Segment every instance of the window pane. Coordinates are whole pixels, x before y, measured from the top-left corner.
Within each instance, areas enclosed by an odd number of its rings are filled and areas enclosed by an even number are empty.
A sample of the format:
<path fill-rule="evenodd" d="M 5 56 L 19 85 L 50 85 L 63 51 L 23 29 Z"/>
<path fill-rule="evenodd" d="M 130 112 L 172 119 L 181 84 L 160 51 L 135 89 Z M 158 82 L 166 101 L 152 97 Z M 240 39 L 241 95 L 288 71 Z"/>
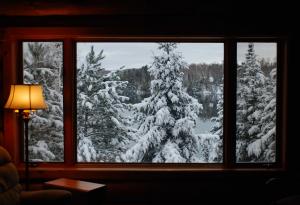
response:
<path fill-rule="evenodd" d="M 269 163 L 276 162 L 276 80 L 277 64 L 276 60 L 277 54 L 276 43 L 237 43 L 237 58 L 238 62 L 237 75 L 237 111 L 236 116 L 237 120 L 236 127 L 236 154 L 237 162 L 249 162 L 253 163 L 258 162 L 267 162 Z"/>
<path fill-rule="evenodd" d="M 160 163 L 222 163 L 223 154 L 223 43 L 217 43 L 106 43 L 77 43 L 77 161 L 82 162 L 123 162 Z"/>
<path fill-rule="evenodd" d="M 41 161 L 60 162 L 64 161 L 64 136 L 63 113 L 63 46 L 62 42 L 23 42 L 23 75 L 24 83 L 29 84 L 39 84 L 43 85 L 43 91 L 48 108 L 45 110 L 39 110 L 35 112 L 29 122 L 29 160 L 34 161 Z"/>

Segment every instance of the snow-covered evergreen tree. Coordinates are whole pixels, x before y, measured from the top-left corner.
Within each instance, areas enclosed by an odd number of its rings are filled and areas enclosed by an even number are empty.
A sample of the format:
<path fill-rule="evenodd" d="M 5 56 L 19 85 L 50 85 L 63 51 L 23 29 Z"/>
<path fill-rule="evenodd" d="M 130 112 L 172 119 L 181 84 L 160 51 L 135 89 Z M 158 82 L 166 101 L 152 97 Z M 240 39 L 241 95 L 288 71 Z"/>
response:
<path fill-rule="evenodd" d="M 254 43 L 249 43 L 248 47 L 248 51 L 246 54 L 245 62 L 240 66 L 238 68 L 237 98 L 237 107 L 236 122 L 237 120 L 236 129 L 237 145 L 236 149 L 237 161 L 244 162 L 254 161 L 257 159 L 253 155 L 249 155 L 248 148 L 249 144 L 257 140 L 260 133 L 261 132 L 260 121 L 264 107 L 264 102 L 262 101 L 262 97 L 266 92 L 265 83 L 266 79 L 257 60 L 257 58 L 254 49 Z"/>
<path fill-rule="evenodd" d="M 197 100 L 187 94 L 183 88 L 183 69 L 187 67 L 180 54 L 175 52 L 177 46 L 176 43 L 160 43 L 159 48 L 163 53 L 159 56 L 155 56 L 153 64 L 149 71 L 152 78 L 151 83 L 151 96 L 144 99 L 141 103 L 136 105 L 144 114 L 144 118 L 136 134 L 136 142 L 122 155 L 122 159 L 127 162 L 196 162 L 200 160 L 196 156 L 199 151 L 197 146 L 198 142 L 198 138 L 194 135 L 193 131 L 199 111 L 202 107 Z"/>
<path fill-rule="evenodd" d="M 93 132 L 93 128 L 97 126 L 97 119 L 95 119 L 95 105 L 100 103 L 98 98 L 97 93 L 100 88 L 99 82 L 104 74 L 103 70 L 104 70 L 101 66 L 101 62 L 104 58 L 102 50 L 96 57 L 93 46 L 92 45 L 91 51 L 87 54 L 85 64 L 82 64 L 80 68 L 77 69 L 77 134 L 80 141 L 83 137 L 87 137 Z"/>
<path fill-rule="evenodd" d="M 90 138 L 91 137 L 83 137 L 80 139 L 79 140 L 77 148 L 77 160 L 80 162 L 97 162 L 97 151 L 96 151 Z"/>
<path fill-rule="evenodd" d="M 133 130 L 131 129 L 132 123 L 131 109 L 131 105 L 125 103 L 129 98 L 121 95 L 120 94 L 127 85 L 127 82 L 121 81 L 118 75 L 114 72 L 110 72 L 110 73 L 104 76 L 100 86 L 102 86 L 98 93 L 101 103 L 96 106 L 97 111 L 101 117 L 101 121 L 96 132 L 99 136 L 95 140 L 95 145 L 98 151 L 98 160 L 101 161 L 111 162 L 120 161 L 120 157 L 121 153 L 125 152 L 128 145 L 131 141 L 131 137 Z"/>
<path fill-rule="evenodd" d="M 96 56 L 93 46 L 86 57 L 86 62 L 77 71 L 77 122 L 78 144 L 77 148 L 78 160 L 89 160 L 101 162 L 111 162 L 118 161 L 120 153 L 126 146 L 129 137 L 130 129 L 125 126 L 126 123 L 130 123 L 130 119 L 127 115 L 129 106 L 124 103 L 127 99 L 127 97 L 121 96 L 119 93 L 128 83 L 120 80 L 116 73 L 112 72 L 108 74 L 101 65 L 103 58 L 104 60 L 103 50 Z M 92 153 L 88 153 L 88 150 L 92 150 Z M 93 153 L 96 152 L 96 159 Z M 81 146 L 87 147 L 83 149 Z"/>
<path fill-rule="evenodd" d="M 63 154 L 64 150 L 63 123 L 63 93 L 62 64 L 63 60 L 62 53 L 62 42 L 29 42 L 24 44 L 24 64 L 23 62 L 24 70 L 24 83 L 31 84 L 39 84 L 43 85 L 43 91 L 45 96 L 45 100 L 48 107 L 46 110 L 36 111 L 29 123 L 29 142 L 30 160 L 41 161 L 63 161 L 64 156 Z"/>
<path fill-rule="evenodd" d="M 216 158 L 213 159 L 213 161 L 218 162 L 222 162 L 223 154 L 223 103 L 223 84 L 220 84 L 220 86 L 217 95 L 218 95 L 217 112 L 217 117 L 213 117 L 212 120 L 212 122 L 216 122 L 215 123 L 211 130 L 211 133 L 218 136 L 217 145 L 215 145 L 217 148 L 217 152 L 216 150 L 217 155 Z"/>
<path fill-rule="evenodd" d="M 223 142 L 217 134 L 207 133 L 209 134 L 199 134 L 198 137 L 198 149 L 199 151 L 197 155 L 198 161 L 196 162 L 203 163 L 218 163 L 222 162 L 222 150 Z"/>
<path fill-rule="evenodd" d="M 87 160 L 96 161 L 95 148 L 91 138 L 100 123 L 96 116 L 97 116 L 95 106 L 101 103 L 97 93 L 100 89 L 99 80 L 100 82 L 104 74 L 104 70 L 101 65 L 102 61 L 104 58 L 103 53 L 103 49 L 97 56 L 94 51 L 94 47 L 92 46 L 90 51 L 87 55 L 85 60 L 85 64 L 82 64 L 80 68 L 77 68 L 77 141 L 78 139 L 77 147 L 77 157 L 78 161 Z M 87 151 L 89 150 L 92 151 L 92 152 Z"/>
<path fill-rule="evenodd" d="M 270 73 L 270 78 L 266 82 L 266 91 L 263 96 L 261 96 L 263 102 L 265 106 L 264 107 L 260 119 L 260 124 L 261 130 L 256 139 L 249 144 L 247 148 L 248 155 L 254 157 L 255 161 L 270 162 L 276 162 L 276 68 L 273 68 Z"/>

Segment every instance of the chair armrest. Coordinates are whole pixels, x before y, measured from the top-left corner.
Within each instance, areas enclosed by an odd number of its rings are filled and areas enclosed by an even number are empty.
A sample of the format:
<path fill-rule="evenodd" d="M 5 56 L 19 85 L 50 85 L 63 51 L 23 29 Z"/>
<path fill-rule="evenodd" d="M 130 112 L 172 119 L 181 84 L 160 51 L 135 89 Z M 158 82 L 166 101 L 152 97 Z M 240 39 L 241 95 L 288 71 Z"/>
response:
<path fill-rule="evenodd" d="M 279 200 L 275 202 L 275 205 L 299 205 L 300 203 L 300 195 L 292 195 L 294 196 L 289 196 Z"/>
<path fill-rule="evenodd" d="M 22 191 L 20 197 L 21 205 L 41 205 L 39 204 L 48 205 L 54 205 L 52 204 L 59 205 L 66 205 L 70 203 L 72 195 L 71 192 L 64 190 L 50 189 L 52 190 L 48 190 L 28 191 Z"/>

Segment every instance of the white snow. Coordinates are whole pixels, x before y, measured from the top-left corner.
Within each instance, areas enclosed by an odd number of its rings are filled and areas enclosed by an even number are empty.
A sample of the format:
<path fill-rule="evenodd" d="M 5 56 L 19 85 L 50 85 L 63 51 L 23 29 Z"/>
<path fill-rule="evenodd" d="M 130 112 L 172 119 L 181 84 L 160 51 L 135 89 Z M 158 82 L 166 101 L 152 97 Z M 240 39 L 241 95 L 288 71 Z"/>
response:
<path fill-rule="evenodd" d="M 43 140 L 36 142 L 36 145 L 30 146 L 29 147 L 30 152 L 37 156 L 39 156 L 41 157 L 34 160 L 33 158 L 32 161 L 41 161 L 38 159 L 42 159 L 44 161 L 50 161 L 55 159 L 55 155 L 50 151 L 48 146 L 46 142 Z"/>

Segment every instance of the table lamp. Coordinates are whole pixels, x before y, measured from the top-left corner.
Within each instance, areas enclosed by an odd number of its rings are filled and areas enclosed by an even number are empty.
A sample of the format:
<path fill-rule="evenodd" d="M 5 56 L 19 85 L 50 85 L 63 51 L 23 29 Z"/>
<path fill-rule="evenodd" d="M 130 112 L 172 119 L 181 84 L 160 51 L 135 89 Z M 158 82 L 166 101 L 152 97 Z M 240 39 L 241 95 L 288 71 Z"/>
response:
<path fill-rule="evenodd" d="M 4 108 L 9 109 L 15 110 L 16 113 L 17 111 L 21 115 L 25 125 L 25 189 L 28 190 L 29 186 L 29 162 L 28 139 L 28 124 L 30 119 L 30 115 L 35 111 L 39 109 L 43 109 L 47 108 L 43 95 L 43 90 L 41 85 L 29 84 L 23 84 L 19 85 L 11 85 L 10 93 L 7 101 L 4 107 Z"/>

